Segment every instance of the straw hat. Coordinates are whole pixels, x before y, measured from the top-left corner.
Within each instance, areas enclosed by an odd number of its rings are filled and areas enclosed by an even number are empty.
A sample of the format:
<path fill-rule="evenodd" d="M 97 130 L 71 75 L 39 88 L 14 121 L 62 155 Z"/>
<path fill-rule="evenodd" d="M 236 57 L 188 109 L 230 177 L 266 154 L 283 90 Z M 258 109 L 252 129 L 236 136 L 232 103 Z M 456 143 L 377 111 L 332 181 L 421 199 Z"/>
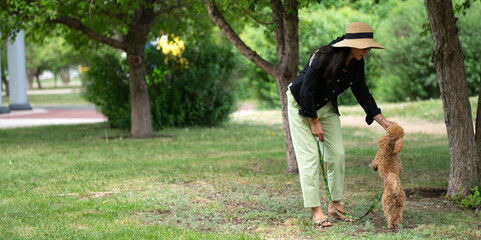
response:
<path fill-rule="evenodd" d="M 334 47 L 350 47 L 359 49 L 372 48 L 384 49 L 384 47 L 378 43 L 373 39 L 373 32 L 372 28 L 368 25 L 364 23 L 360 22 L 355 22 L 347 25 L 346 30 L 345 39 L 332 45 Z"/>

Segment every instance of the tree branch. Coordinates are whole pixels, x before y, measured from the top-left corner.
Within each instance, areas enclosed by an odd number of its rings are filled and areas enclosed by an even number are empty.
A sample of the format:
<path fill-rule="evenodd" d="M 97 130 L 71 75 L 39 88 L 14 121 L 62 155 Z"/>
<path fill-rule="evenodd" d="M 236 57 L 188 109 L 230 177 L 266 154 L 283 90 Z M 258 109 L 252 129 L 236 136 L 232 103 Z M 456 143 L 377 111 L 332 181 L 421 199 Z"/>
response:
<path fill-rule="evenodd" d="M 126 15 L 120 14 L 111 14 L 111 12 L 104 10 L 99 10 L 100 12 L 101 13 L 107 16 L 109 16 L 116 19 L 123 21 L 124 21 L 126 17 L 124 16 Z"/>
<path fill-rule="evenodd" d="M 248 59 L 259 67 L 264 71 L 273 77 L 275 74 L 275 66 L 271 63 L 265 60 L 243 42 L 238 35 L 226 21 L 218 9 L 214 1 L 210 0 L 203 0 L 207 8 L 209 16 L 214 23 L 240 52 Z"/>
<path fill-rule="evenodd" d="M 298 10 L 299 4 L 297 0 L 285 0 L 284 13 L 284 17 L 283 21 L 284 25 L 283 33 L 284 45 L 284 49 L 285 58 L 279 60 L 279 64 L 288 64 L 293 66 L 284 66 L 291 71 L 283 73 L 288 77 L 294 78 L 297 72 L 297 68 L 299 60 L 298 25 Z M 286 59 L 290 59 L 293 60 L 288 63 L 284 63 Z"/>
<path fill-rule="evenodd" d="M 241 7 L 241 5 L 236 1 L 233 2 L 238 5 L 239 9 L 241 10 L 252 19 L 256 22 L 262 25 L 271 25 L 276 23 L 274 22 L 265 22 L 261 21 L 251 14 L 250 13 L 249 11 Z"/>
<path fill-rule="evenodd" d="M 156 17 L 169 12 L 173 10 L 178 9 L 183 7 L 187 7 L 192 6 L 193 2 L 190 1 L 186 3 L 185 1 L 178 0 L 177 3 L 178 4 L 168 6 L 167 8 L 163 9 L 161 9 L 155 13 L 155 17 Z"/>
<path fill-rule="evenodd" d="M 272 0 L 269 2 L 271 2 L 273 21 L 278 24 L 274 30 L 276 44 L 276 48 L 278 59 L 279 64 L 281 64 L 282 59 L 284 55 L 285 49 L 285 36 L 283 16 L 284 14 L 284 8 L 282 4 L 282 0 Z"/>
<path fill-rule="evenodd" d="M 125 47 L 124 43 L 118 40 L 101 35 L 94 31 L 90 28 L 88 27 L 79 20 L 71 17 L 65 16 L 59 16 L 58 18 L 50 20 L 50 22 L 63 24 L 64 25 L 70 28 L 81 31 L 82 32 L 89 37 L 97 41 L 119 49 L 125 49 Z"/>

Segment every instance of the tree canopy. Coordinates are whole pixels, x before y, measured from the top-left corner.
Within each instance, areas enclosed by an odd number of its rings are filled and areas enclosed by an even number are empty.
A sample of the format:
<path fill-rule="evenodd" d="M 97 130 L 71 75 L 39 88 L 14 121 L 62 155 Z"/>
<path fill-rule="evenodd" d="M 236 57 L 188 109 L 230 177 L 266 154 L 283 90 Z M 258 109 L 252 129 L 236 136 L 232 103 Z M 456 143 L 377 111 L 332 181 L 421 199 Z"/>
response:
<path fill-rule="evenodd" d="M 192 14 L 184 14 L 192 5 L 192 1 L 170 0 L 166 1 L 146 0 L 141 1 L 125 0 L 95 2 L 78 0 L 74 1 L 42 0 L 24 1 L 20 0 L 12 0 L 0 2 L 0 19 L 2 23 L 0 29 L 3 39 L 10 36 L 14 37 L 16 32 L 20 29 L 25 29 L 26 33 L 34 40 L 40 41 L 47 36 L 58 34 L 64 36 L 67 41 L 79 47 L 91 47 L 101 43 L 126 52 L 129 65 L 131 112 L 132 121 L 131 130 L 133 137 L 142 138 L 153 136 L 148 91 L 146 82 L 145 55 L 145 45 L 149 39 L 151 31 L 157 32 L 161 30 L 169 32 L 184 31 L 188 25 L 183 23 L 188 21 L 193 22 L 197 20 L 195 12 L 191 11 Z M 198 20 L 198 26 L 202 26 L 202 21 Z"/>

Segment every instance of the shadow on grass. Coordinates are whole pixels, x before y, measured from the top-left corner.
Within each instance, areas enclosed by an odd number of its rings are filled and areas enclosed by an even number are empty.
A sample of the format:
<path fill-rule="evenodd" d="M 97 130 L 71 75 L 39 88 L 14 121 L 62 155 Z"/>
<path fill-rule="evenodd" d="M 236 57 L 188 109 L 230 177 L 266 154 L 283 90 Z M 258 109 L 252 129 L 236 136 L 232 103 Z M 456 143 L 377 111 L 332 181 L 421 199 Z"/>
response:
<path fill-rule="evenodd" d="M 418 197 L 427 198 L 434 198 L 443 197 L 447 194 L 447 189 L 445 188 L 435 188 L 425 187 L 422 187 L 418 188 L 405 188 L 404 191 L 406 195 L 407 199 L 414 198 L 420 198 Z"/>

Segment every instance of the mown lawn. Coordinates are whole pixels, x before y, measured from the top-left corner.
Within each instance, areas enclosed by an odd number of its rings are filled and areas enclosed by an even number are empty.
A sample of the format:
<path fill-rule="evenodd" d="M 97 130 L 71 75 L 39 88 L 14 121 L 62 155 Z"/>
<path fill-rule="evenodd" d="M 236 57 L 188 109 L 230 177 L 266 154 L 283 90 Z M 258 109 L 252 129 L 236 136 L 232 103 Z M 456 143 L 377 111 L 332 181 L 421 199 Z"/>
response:
<path fill-rule="evenodd" d="M 50 106 L 73 105 L 87 105 L 90 103 L 82 97 L 82 93 L 80 89 L 74 89 L 72 93 L 67 93 L 59 94 L 55 93 L 47 94 L 33 94 L 27 96 L 28 103 L 33 107 L 44 106 Z M 4 95 L 2 99 L 4 105 L 8 107 L 9 101 L 9 97 Z M 55 91 L 60 89 L 51 89 Z M 48 92 L 48 89 L 43 90 Z"/>
<path fill-rule="evenodd" d="M 228 123 L 222 126 L 211 128 L 194 127 L 159 131 L 154 139 L 138 140 L 126 138 L 127 132 L 109 129 L 104 124 L 42 127 L 1 130 L 0 181 L 0 238 L 5 239 L 266 239 L 370 238 L 381 239 L 431 238 L 435 239 L 456 238 L 481 238 L 480 213 L 461 209 L 437 194 L 434 198 L 423 197 L 425 192 L 446 189 L 449 172 L 449 152 L 446 137 L 441 135 L 406 135 L 404 149 L 401 156 L 404 164 L 402 183 L 409 192 L 403 227 L 396 231 L 387 230 L 380 206 L 361 222 L 354 224 L 335 222 L 331 229 L 311 228 L 309 211 L 303 208 L 298 175 L 287 174 L 281 125 L 259 125 Z M 367 209 L 381 185 L 378 175 L 370 170 L 369 163 L 377 151 L 376 136 L 361 128 L 345 128 L 344 132 L 347 152 L 345 203 L 352 213 L 359 215 Z M 326 204 L 325 192 L 321 193 Z"/>
<path fill-rule="evenodd" d="M 481 212 L 461 209 L 443 196 L 448 183 L 449 173 L 449 149 L 446 136 L 415 133 L 406 134 L 404 141 L 405 147 L 401 153 L 404 169 L 401 180 L 408 196 L 402 227 L 397 230 L 389 230 L 380 205 L 362 221 L 352 224 L 336 221 L 330 229 L 312 228 L 310 221 L 310 210 L 303 208 L 298 175 L 287 173 L 284 139 L 281 125 L 248 121 L 231 121 L 216 127 L 171 128 L 156 132 L 156 138 L 139 140 L 129 138 L 126 131 L 110 129 L 104 124 L 41 127 L 0 130 L 0 239 L 359 239 L 481 239 Z M 366 128 L 343 127 L 346 155 L 345 206 L 355 215 L 363 215 L 382 186 L 379 176 L 368 167 L 377 150 L 377 140 L 381 135 Z M 320 193 L 326 210 L 327 204 L 325 190 Z M 279 114 L 266 111 L 266 115 L 273 114 Z"/>

